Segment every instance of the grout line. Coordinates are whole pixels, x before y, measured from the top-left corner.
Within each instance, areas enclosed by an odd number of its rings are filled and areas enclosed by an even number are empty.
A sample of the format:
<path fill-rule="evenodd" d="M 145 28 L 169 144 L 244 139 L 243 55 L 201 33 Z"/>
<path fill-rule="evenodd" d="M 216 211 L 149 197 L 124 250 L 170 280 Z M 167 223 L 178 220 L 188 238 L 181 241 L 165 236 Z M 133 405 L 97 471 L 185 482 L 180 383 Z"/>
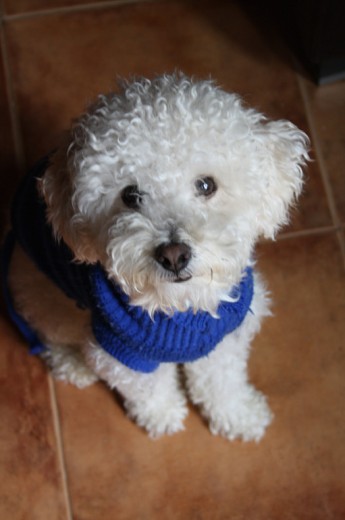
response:
<path fill-rule="evenodd" d="M 324 159 L 319 138 L 314 119 L 305 82 L 305 81 L 297 71 L 297 79 L 304 105 L 306 114 L 310 129 L 311 139 L 314 144 L 314 150 L 316 159 L 318 163 L 326 195 L 327 201 L 333 224 L 337 232 L 337 237 L 344 264 L 345 264 L 345 236 L 340 230 L 342 223 L 339 217 L 334 198 L 331 182 L 329 178 L 327 165 Z"/>
<path fill-rule="evenodd" d="M 328 226 L 306 229 L 293 231 L 279 234 L 276 238 L 277 241 L 290 239 L 310 236 L 321 235 L 340 232 L 344 228 L 343 224 L 338 226 Z"/>
<path fill-rule="evenodd" d="M 125 5 L 154 2 L 159 3 L 167 0 L 105 0 L 98 2 L 92 2 L 84 4 L 83 3 L 72 6 L 65 6 L 48 9 L 42 9 L 34 11 L 29 11 L 16 14 L 4 14 L 3 18 L 6 21 L 13 21 L 22 20 L 53 15 L 74 13 L 98 10 Z"/>
<path fill-rule="evenodd" d="M 12 77 L 9 57 L 6 37 L 4 27 L 4 15 L 2 18 L 0 25 L 0 44 L 2 56 L 6 93 L 8 105 L 12 136 L 14 148 L 16 165 L 18 169 L 18 173 L 21 174 L 25 171 L 26 162 L 22 137 L 19 119 L 18 108 Z"/>
<path fill-rule="evenodd" d="M 61 428 L 55 388 L 54 382 L 51 373 L 48 373 L 48 381 L 52 414 L 55 435 L 57 450 L 57 456 L 61 474 L 62 488 L 66 508 L 67 520 L 73 520 L 72 507 L 71 503 L 71 499 L 69 491 L 66 467 L 65 458 Z"/>
<path fill-rule="evenodd" d="M 334 226 L 339 226 L 341 223 L 337 212 L 332 189 L 328 174 L 328 169 L 324 160 L 323 155 L 321 150 L 321 146 L 313 116 L 305 84 L 305 80 L 298 74 L 297 75 L 298 81 L 304 104 L 309 125 L 311 137 L 314 144 L 314 150 L 316 158 L 320 168 L 321 176 L 325 190 L 328 204 Z"/>

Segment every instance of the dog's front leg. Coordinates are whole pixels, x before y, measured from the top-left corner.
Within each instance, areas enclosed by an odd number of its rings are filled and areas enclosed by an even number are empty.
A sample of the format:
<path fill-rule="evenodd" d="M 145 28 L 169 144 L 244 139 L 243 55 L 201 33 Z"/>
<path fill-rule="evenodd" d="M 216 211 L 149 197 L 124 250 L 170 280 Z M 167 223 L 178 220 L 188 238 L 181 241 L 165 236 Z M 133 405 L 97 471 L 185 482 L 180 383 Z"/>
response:
<path fill-rule="evenodd" d="M 238 438 L 247 441 L 260 440 L 271 421 L 272 416 L 264 395 L 253 387 L 248 381 L 247 368 L 247 361 L 249 350 L 249 344 L 257 324 L 252 321 L 257 319 L 253 315 L 249 315 L 239 329 L 225 338 L 209 356 L 185 365 L 188 390 L 192 401 L 200 407 L 202 413 L 209 422 L 211 433 L 221 435 L 231 440 Z"/>
<path fill-rule="evenodd" d="M 131 370 L 108 354 L 94 340 L 89 342 L 83 347 L 87 363 L 98 376 L 109 385 L 111 389 L 115 389 L 124 397 L 124 404 L 129 415 L 140 426 L 146 429 L 151 437 L 155 438 L 165 434 L 171 434 L 184 429 L 183 422 L 188 412 L 185 397 L 180 387 L 177 368 L 176 364 L 161 364 L 154 372 L 146 374 Z"/>

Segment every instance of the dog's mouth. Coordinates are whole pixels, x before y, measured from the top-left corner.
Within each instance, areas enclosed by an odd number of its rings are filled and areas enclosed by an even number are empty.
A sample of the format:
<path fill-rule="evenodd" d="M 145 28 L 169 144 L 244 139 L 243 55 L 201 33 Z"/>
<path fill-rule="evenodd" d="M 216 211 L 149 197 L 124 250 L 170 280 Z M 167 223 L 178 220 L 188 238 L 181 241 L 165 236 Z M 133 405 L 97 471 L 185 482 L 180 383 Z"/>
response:
<path fill-rule="evenodd" d="M 186 282 L 192 278 L 192 275 L 188 275 L 184 276 L 178 276 L 174 279 L 172 280 L 174 284 L 175 283 L 182 283 Z"/>

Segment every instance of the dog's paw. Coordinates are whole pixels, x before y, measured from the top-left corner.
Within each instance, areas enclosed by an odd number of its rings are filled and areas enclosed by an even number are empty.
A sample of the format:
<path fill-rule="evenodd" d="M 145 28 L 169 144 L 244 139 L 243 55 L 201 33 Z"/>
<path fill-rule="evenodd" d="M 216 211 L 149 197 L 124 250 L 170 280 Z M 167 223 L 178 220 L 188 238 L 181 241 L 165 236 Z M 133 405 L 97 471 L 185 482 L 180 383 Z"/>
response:
<path fill-rule="evenodd" d="M 90 386 L 98 381 L 98 377 L 89 369 L 85 366 L 81 366 L 76 370 L 72 369 L 63 370 L 59 367 L 55 367 L 50 370 L 52 374 L 54 379 L 68 383 L 73 385 L 80 389 L 84 389 Z"/>
<path fill-rule="evenodd" d="M 178 396 L 176 399 L 170 398 L 169 400 L 153 399 L 148 402 L 142 403 L 137 402 L 133 403 L 125 402 L 129 417 L 134 420 L 138 425 L 146 430 L 151 438 L 158 438 L 164 435 L 171 435 L 180 431 L 184 430 L 184 420 L 188 413 L 186 402 L 183 396 Z"/>
<path fill-rule="evenodd" d="M 212 434 L 216 435 L 220 435 L 230 440 L 240 439 L 244 441 L 254 441 L 258 442 L 263 436 L 273 417 L 264 395 L 250 386 L 235 398 L 231 397 L 227 402 L 219 402 L 210 409 L 209 413 L 205 413 L 209 421 L 209 427 Z"/>
<path fill-rule="evenodd" d="M 99 379 L 96 375 L 85 363 L 81 352 L 72 347 L 64 345 L 54 345 L 49 347 L 46 351 L 41 354 L 41 358 L 45 361 L 50 369 L 54 379 L 71 384 L 81 389 L 93 384 Z"/>

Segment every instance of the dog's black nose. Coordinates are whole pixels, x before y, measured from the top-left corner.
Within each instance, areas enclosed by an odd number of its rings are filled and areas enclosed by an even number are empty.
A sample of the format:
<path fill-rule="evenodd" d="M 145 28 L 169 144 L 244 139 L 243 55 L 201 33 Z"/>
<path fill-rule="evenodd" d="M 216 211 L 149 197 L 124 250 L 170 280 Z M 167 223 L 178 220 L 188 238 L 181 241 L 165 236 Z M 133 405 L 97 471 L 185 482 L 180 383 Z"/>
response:
<path fill-rule="evenodd" d="M 172 243 L 163 244 L 159 245 L 156 249 L 154 255 L 155 260 L 165 269 L 174 273 L 177 275 L 185 268 L 186 268 L 191 258 L 191 249 L 186 243 L 182 243 L 170 242 Z"/>

